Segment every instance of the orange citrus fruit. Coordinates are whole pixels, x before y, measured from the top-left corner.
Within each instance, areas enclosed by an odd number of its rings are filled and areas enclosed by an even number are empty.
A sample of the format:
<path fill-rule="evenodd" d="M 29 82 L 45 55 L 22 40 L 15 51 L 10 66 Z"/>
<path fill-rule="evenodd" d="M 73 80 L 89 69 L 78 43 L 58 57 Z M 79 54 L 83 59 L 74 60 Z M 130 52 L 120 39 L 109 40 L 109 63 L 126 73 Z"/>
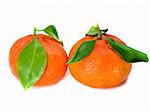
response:
<path fill-rule="evenodd" d="M 45 49 L 47 53 L 47 58 L 48 60 L 46 68 L 44 72 L 44 73 L 41 78 L 35 85 L 36 86 L 44 86 L 56 83 L 57 82 L 64 77 L 65 74 L 67 69 L 67 65 L 66 64 L 67 60 L 67 56 L 65 50 L 64 50 L 62 45 L 58 42 L 52 38 L 47 35 L 41 34 L 37 34 L 38 39 L 41 44 L 42 44 Z M 17 65 L 18 58 L 20 54 L 24 47 L 28 45 L 34 38 L 34 36 L 33 35 L 29 35 L 22 38 L 21 38 L 15 42 L 10 51 L 9 56 L 9 61 L 11 70 L 14 75 L 18 78 L 18 74 Z"/>
<path fill-rule="evenodd" d="M 93 51 L 86 57 L 82 60 L 81 61 L 70 64 L 69 63 L 69 68 L 72 75 L 75 79 L 81 83 L 91 87 L 98 88 L 107 88 L 114 87 L 119 85 L 126 80 L 131 70 L 132 64 L 125 62 L 111 47 L 108 43 L 105 38 L 104 39 L 103 36 L 101 40 L 96 40 L 96 42 Z M 72 57 L 79 47 L 83 42 L 88 41 L 94 39 L 92 36 L 85 36 L 85 37 L 78 41 L 72 48 L 70 52 L 69 59 Z M 114 36 L 106 34 L 107 38 L 111 38 L 125 45 L 125 43 L 121 41 L 121 40 Z"/>

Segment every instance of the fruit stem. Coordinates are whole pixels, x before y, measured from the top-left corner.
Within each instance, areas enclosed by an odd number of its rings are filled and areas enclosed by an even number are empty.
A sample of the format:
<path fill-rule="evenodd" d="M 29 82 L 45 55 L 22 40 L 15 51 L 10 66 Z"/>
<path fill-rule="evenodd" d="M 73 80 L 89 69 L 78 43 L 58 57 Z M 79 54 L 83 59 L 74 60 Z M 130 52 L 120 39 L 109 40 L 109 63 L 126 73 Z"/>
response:
<path fill-rule="evenodd" d="M 34 33 L 34 38 L 36 38 L 36 32 L 39 31 L 40 32 L 45 30 L 37 30 L 35 26 L 34 28 L 34 32 L 33 35 Z"/>
<path fill-rule="evenodd" d="M 102 33 L 100 28 L 98 24 L 96 24 L 96 26 L 98 30 L 98 39 L 102 39 L 101 36 L 102 38 Z"/>
<path fill-rule="evenodd" d="M 100 31 L 102 32 L 101 33 L 104 35 L 105 35 L 108 30 L 109 29 L 104 29 Z"/>
<path fill-rule="evenodd" d="M 36 30 L 37 32 L 36 27 L 34 27 L 34 33 L 33 31 L 34 37 L 35 39 L 36 37 Z"/>
<path fill-rule="evenodd" d="M 35 30 L 38 31 L 45 31 L 43 30 Z"/>

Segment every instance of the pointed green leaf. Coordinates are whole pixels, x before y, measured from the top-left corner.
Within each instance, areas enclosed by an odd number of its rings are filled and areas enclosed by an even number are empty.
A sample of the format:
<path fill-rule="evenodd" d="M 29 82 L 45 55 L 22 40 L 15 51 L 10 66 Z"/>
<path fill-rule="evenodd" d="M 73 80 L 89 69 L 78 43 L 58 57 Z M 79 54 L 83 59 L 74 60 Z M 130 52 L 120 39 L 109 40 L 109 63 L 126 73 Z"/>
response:
<path fill-rule="evenodd" d="M 98 25 L 94 26 L 92 26 L 89 31 L 88 31 L 86 35 L 95 36 L 96 36 L 100 33 L 101 33 Z"/>
<path fill-rule="evenodd" d="M 55 26 L 53 25 L 51 25 L 49 26 L 44 29 L 44 32 L 59 42 L 63 45 L 63 42 L 59 40 L 59 37 Z"/>
<path fill-rule="evenodd" d="M 96 26 L 92 26 L 89 31 L 88 31 L 86 35 L 93 36 L 93 37 L 103 35 L 101 34 L 105 35 L 108 30 L 109 29 L 105 29 L 101 30 L 98 24 Z"/>
<path fill-rule="evenodd" d="M 110 38 L 106 38 L 106 39 L 112 48 L 114 50 L 127 62 L 133 63 L 136 62 L 148 62 L 149 60 L 146 54 L 132 48 L 122 44 Z"/>
<path fill-rule="evenodd" d="M 33 38 L 35 39 L 31 42 L 22 50 L 18 60 L 17 66 L 18 70 L 19 78 L 24 88 L 27 89 L 32 86 L 40 79 L 44 72 L 47 64 L 47 55 L 45 50 L 41 43 L 39 42 L 37 38 Z"/>
<path fill-rule="evenodd" d="M 87 41 L 81 44 L 75 53 L 72 57 L 67 63 L 68 64 L 75 63 L 73 62 L 78 62 L 85 58 L 86 57 L 91 53 L 94 48 L 94 47 L 96 40 L 90 40 L 92 41 Z"/>
<path fill-rule="evenodd" d="M 51 25 L 47 27 L 44 29 L 44 32 L 51 36 L 52 36 L 56 39 L 59 39 L 57 31 L 55 26 L 53 25 Z"/>

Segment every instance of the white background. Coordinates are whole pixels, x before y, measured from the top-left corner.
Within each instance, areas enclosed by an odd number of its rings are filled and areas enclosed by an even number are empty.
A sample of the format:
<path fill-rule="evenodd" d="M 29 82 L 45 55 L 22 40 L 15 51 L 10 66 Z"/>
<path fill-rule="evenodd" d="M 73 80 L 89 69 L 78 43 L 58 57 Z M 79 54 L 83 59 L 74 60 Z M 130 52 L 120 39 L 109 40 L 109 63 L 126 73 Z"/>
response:
<path fill-rule="evenodd" d="M 57 28 L 61 40 L 63 40 L 65 47 L 64 47 L 68 54 L 72 46 L 77 40 L 81 39 L 91 26 L 97 23 L 103 28 L 109 28 L 109 33 L 117 36 L 130 46 L 144 52 L 149 53 L 150 48 L 149 41 L 150 43 L 150 38 L 148 34 L 150 16 L 148 14 L 150 9 L 147 1 L 141 0 L 90 0 L 92 1 L 84 0 L 86 1 L 78 0 L 34 0 L 0 0 L 0 112 L 150 112 L 149 106 L 150 104 L 150 77 L 149 70 L 150 68 L 149 63 L 141 63 L 133 64 L 133 68 L 130 74 L 128 81 L 123 85 L 119 87 L 111 89 L 96 89 L 85 86 L 79 83 L 70 75 L 69 71 L 67 71 L 66 76 L 58 83 L 52 86 L 41 88 L 36 88 L 25 91 L 20 84 L 14 77 L 10 71 L 8 61 L 8 55 L 10 48 L 15 41 L 21 37 L 32 33 L 34 25 L 38 28 L 43 28 L 53 23 Z"/>

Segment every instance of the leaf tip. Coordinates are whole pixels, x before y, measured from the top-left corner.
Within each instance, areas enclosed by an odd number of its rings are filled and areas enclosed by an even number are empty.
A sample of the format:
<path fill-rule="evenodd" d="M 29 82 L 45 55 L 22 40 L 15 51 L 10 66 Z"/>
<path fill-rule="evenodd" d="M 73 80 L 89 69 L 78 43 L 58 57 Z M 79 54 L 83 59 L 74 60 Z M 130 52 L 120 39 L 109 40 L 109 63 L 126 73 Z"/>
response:
<path fill-rule="evenodd" d="M 144 62 L 149 62 L 149 59 L 146 53 L 146 57 Z"/>
<path fill-rule="evenodd" d="M 72 62 L 72 60 L 70 58 L 66 64 L 71 64 Z"/>
<path fill-rule="evenodd" d="M 32 85 L 27 84 L 29 83 L 24 83 L 20 78 L 20 82 L 25 91 L 26 91 L 30 88 L 31 88 Z"/>
<path fill-rule="evenodd" d="M 29 87 L 24 87 L 23 85 L 23 87 L 25 91 L 29 90 Z"/>
<path fill-rule="evenodd" d="M 59 41 L 59 42 L 63 47 L 64 45 L 63 41 Z"/>

